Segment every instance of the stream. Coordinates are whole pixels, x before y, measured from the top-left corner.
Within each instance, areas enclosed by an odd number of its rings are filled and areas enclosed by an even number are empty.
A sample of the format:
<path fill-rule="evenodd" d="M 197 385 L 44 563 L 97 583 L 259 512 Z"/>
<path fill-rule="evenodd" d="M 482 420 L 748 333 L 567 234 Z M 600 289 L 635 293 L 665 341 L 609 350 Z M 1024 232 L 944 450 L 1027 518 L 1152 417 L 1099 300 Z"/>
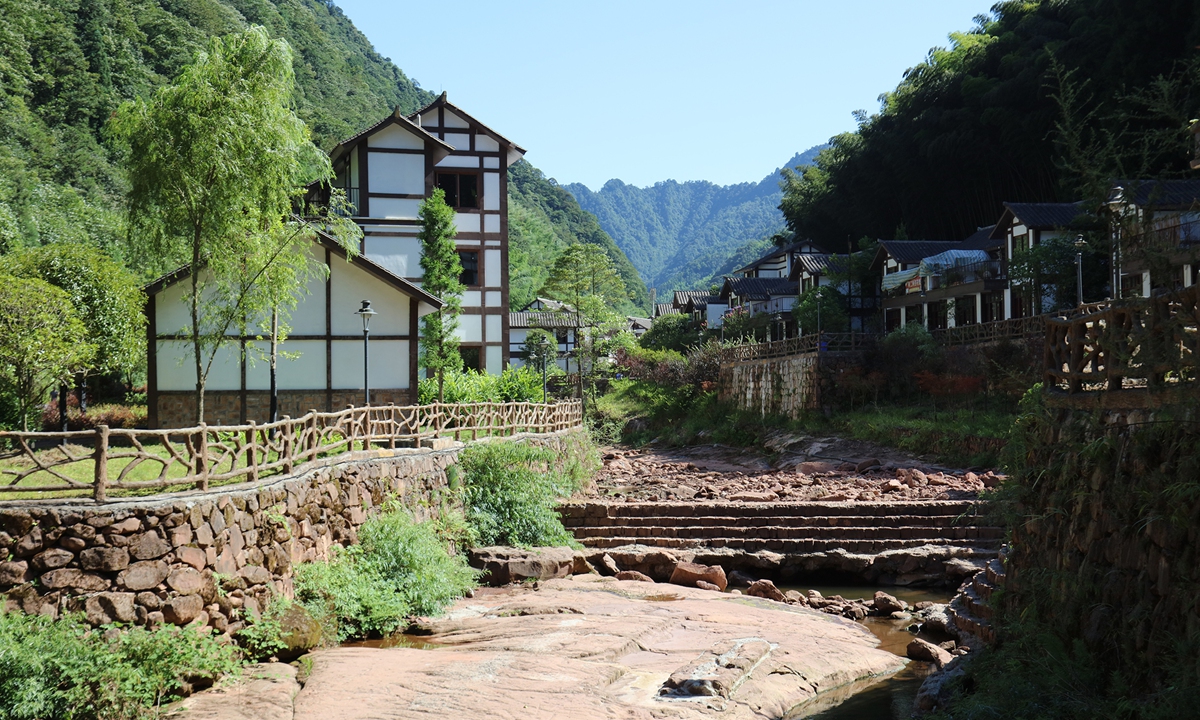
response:
<path fill-rule="evenodd" d="M 915 697 L 925 677 L 933 671 L 933 666 L 927 663 L 913 661 L 896 674 L 880 681 L 852 685 L 819 696 L 787 716 L 785 720 L 906 720 L 910 717 Z M 909 589 L 897 587 L 871 587 L 819 586 L 780 587 L 785 591 L 795 589 L 804 592 L 809 589 L 817 590 L 824 596 L 840 595 L 846 598 L 871 598 L 877 590 L 882 590 L 912 605 L 924 601 L 948 603 L 954 591 L 939 589 Z M 913 634 L 906 629 L 913 622 L 869 617 L 861 623 L 878 638 L 880 649 L 905 657 L 907 646 L 915 636 L 936 643 L 950 639 L 939 635 Z"/>

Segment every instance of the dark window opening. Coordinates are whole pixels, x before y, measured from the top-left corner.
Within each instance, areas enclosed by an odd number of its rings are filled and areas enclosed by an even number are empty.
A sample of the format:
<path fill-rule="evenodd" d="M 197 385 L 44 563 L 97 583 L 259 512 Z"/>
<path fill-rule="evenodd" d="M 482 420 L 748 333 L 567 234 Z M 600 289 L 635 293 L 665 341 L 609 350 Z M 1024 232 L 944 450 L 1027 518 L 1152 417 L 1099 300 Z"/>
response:
<path fill-rule="evenodd" d="M 460 357 L 462 358 L 464 371 L 469 370 L 482 371 L 481 354 L 481 348 L 478 346 L 460 346 L 459 351 Z"/>
<path fill-rule="evenodd" d="M 465 208 L 478 208 L 478 175 L 473 173 L 469 174 L 438 172 L 436 176 L 436 185 L 445 192 L 445 201 L 450 207 L 458 209 Z"/>
<path fill-rule="evenodd" d="M 459 258 L 462 268 L 462 272 L 460 275 L 460 282 L 469 287 L 475 287 L 480 285 L 479 278 L 478 265 L 479 251 L 458 251 Z"/>

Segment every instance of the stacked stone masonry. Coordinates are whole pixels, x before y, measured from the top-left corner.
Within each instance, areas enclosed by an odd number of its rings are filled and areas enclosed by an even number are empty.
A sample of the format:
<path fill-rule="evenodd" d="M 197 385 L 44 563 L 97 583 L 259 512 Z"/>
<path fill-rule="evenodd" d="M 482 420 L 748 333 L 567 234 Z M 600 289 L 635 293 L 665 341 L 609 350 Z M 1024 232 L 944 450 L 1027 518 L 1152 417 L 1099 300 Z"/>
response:
<path fill-rule="evenodd" d="M 354 544 L 361 524 L 387 500 L 398 499 L 421 521 L 454 502 L 447 484 L 446 468 L 456 463 L 461 444 L 449 449 L 374 450 L 346 456 L 339 462 L 300 474 L 222 488 L 101 504 L 88 500 L 9 502 L 0 504 L 0 555 L 10 559 L 0 564 L 0 592 L 6 593 L 6 610 L 55 616 L 65 612 L 83 612 L 93 625 L 117 622 L 139 625 L 205 623 L 223 632 L 236 630 L 239 618 L 258 612 L 274 593 L 291 597 L 293 570 L 298 563 L 327 559 L 332 546 Z M 517 436 L 492 441 L 528 441 L 564 450 L 571 439 L 570 432 Z"/>
<path fill-rule="evenodd" d="M 818 355 L 811 354 L 722 364 L 719 373 L 719 396 L 722 401 L 744 410 L 766 415 L 797 416 L 804 410 L 818 407 Z"/>

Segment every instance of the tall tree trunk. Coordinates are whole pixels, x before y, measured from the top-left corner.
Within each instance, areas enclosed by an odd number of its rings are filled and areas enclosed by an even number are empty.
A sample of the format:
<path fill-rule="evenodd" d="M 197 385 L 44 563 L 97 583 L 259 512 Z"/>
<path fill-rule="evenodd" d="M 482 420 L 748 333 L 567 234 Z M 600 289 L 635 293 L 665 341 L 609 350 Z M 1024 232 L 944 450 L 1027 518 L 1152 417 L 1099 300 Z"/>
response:
<path fill-rule="evenodd" d="M 199 323 L 199 275 L 201 271 L 200 264 L 200 232 L 198 228 L 194 233 L 191 273 L 191 300 L 190 304 L 194 361 L 196 377 L 196 425 L 202 424 L 204 420 L 204 403 L 205 377 L 202 370 L 201 351 L 201 339 Z"/>
<path fill-rule="evenodd" d="M 278 418 L 277 375 L 277 360 L 278 338 L 279 327 L 278 324 L 278 309 L 273 307 L 272 312 L 271 340 L 270 350 L 270 403 L 269 418 L 272 423 L 276 422 Z"/>

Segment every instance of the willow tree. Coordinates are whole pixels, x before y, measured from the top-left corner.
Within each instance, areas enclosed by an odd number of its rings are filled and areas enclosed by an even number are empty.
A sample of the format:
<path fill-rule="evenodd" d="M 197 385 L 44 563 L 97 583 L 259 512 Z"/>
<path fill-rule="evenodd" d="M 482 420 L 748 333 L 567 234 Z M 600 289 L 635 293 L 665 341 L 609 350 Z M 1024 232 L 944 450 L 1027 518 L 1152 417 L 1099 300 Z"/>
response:
<path fill-rule="evenodd" d="M 327 156 L 312 144 L 309 131 L 292 109 L 294 82 L 291 49 L 285 41 L 271 39 L 265 29 L 258 27 L 212 40 L 171 86 L 160 88 L 151 99 L 123 103 L 110 125 L 115 136 L 127 146 L 129 236 L 132 243 L 171 262 L 189 264 L 190 290 L 186 299 L 191 324 L 181 332 L 189 339 L 195 371 L 197 422 L 203 422 L 206 379 L 221 346 L 237 339 L 227 331 L 270 313 L 294 272 L 270 273 L 278 264 L 304 265 L 313 228 L 300 221 L 290 232 L 281 228 L 307 184 L 333 176 Z M 349 250 L 355 249 L 355 236 L 343 234 L 337 238 Z M 268 288 L 274 279 L 281 287 Z"/>
<path fill-rule="evenodd" d="M 438 384 L 438 402 L 444 401 L 444 377 L 447 370 L 461 369 L 462 361 L 458 351 L 459 343 L 456 333 L 462 294 L 466 288 L 461 281 L 462 268 L 454 240 L 457 230 L 454 224 L 454 212 L 446 203 L 443 189 L 438 188 L 420 206 L 418 215 L 421 222 L 419 237 L 421 244 L 422 289 L 441 299 L 445 304 L 438 310 L 423 317 L 420 332 L 421 345 L 419 357 L 419 366 L 436 376 Z"/>

